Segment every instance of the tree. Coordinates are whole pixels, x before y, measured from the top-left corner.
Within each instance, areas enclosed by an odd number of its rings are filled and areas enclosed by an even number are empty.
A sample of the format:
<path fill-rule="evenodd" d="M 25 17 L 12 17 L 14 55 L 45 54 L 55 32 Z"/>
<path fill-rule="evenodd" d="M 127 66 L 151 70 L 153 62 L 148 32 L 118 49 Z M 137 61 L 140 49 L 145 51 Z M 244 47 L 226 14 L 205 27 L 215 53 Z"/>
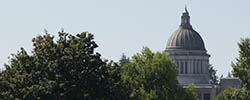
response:
<path fill-rule="evenodd" d="M 248 38 L 244 38 L 246 39 L 241 39 L 240 43 L 238 43 L 239 51 L 239 58 L 237 58 L 235 63 L 232 64 L 233 70 L 233 76 L 238 77 L 241 81 L 241 82 L 244 86 L 246 89 L 250 91 L 250 39 Z"/>
<path fill-rule="evenodd" d="M 216 71 L 212 65 L 209 65 L 209 74 L 211 81 L 212 84 L 218 85 L 219 83 L 218 76 L 216 75 L 217 69 Z"/>
<path fill-rule="evenodd" d="M 227 77 L 232 78 L 233 77 L 231 73 L 229 71 Z"/>
<path fill-rule="evenodd" d="M 158 53 L 153 53 L 150 49 L 146 47 L 139 53 L 135 54 L 129 62 L 124 65 L 122 69 L 123 69 L 122 78 L 125 84 L 128 84 L 132 89 L 131 93 L 130 94 L 131 98 L 135 98 L 137 100 L 194 100 L 194 97 L 188 98 L 187 97 L 187 91 L 180 86 L 177 81 L 177 71 L 176 67 L 171 59 L 164 53 L 156 52 Z"/>
<path fill-rule="evenodd" d="M 28 54 L 25 49 L 21 48 L 21 49 L 17 54 L 13 54 L 13 56 L 10 61 L 10 63 L 5 65 L 6 70 L 2 71 L 0 74 L 0 98 L 6 100 L 73 100 L 110 100 L 110 84 L 107 79 L 110 77 L 108 71 L 106 63 L 100 58 L 102 56 L 94 51 L 98 46 L 93 40 L 94 38 L 91 33 L 85 32 L 78 34 L 74 36 L 64 32 L 63 30 L 57 34 L 59 34 L 59 38 L 56 42 L 53 35 L 52 37 L 50 34 L 40 35 L 32 39 L 34 47 L 31 54 Z"/>
<path fill-rule="evenodd" d="M 247 90 L 243 89 L 233 88 L 229 87 L 226 89 L 218 95 L 216 97 L 214 100 L 250 100 L 249 93 Z"/>
<path fill-rule="evenodd" d="M 108 80 L 110 84 L 110 88 L 111 92 L 110 90 L 111 98 L 108 100 L 135 100 L 131 98 L 130 98 L 129 94 L 132 90 L 128 85 L 123 83 L 122 80 L 121 75 L 122 69 L 120 68 L 122 68 L 119 64 L 112 61 L 106 61 L 107 63 L 108 72 L 110 77 L 108 77 Z"/>
<path fill-rule="evenodd" d="M 190 83 L 187 88 L 187 96 L 185 97 L 190 98 L 187 100 L 198 100 L 197 95 L 197 93 L 195 91 L 195 85 L 192 83 Z"/>
<path fill-rule="evenodd" d="M 123 53 L 120 60 L 119 59 L 119 64 L 122 66 L 126 64 L 128 61 L 129 63 L 129 58 Z"/>
<path fill-rule="evenodd" d="M 233 75 L 234 77 L 238 77 L 243 85 L 243 87 L 238 89 L 239 88 L 234 88 L 234 89 L 230 87 L 225 90 L 218 95 L 215 100 L 250 100 L 250 39 L 248 38 L 244 38 L 246 39 L 240 39 L 242 40 L 238 43 L 239 51 L 239 58 L 237 58 L 235 63 L 232 63 L 233 71 Z M 229 73 L 229 76 L 231 76 L 231 73 Z"/>

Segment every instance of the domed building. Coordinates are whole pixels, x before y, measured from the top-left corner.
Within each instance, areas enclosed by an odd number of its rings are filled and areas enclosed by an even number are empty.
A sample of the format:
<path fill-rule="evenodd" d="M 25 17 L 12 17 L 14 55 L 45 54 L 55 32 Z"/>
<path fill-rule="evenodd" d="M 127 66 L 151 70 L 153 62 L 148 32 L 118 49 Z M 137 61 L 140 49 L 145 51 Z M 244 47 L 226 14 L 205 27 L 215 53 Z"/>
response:
<path fill-rule="evenodd" d="M 209 100 L 213 99 L 216 95 L 216 89 L 214 84 L 211 84 L 210 80 L 209 71 L 209 59 L 210 55 L 207 52 L 204 42 L 202 38 L 197 31 L 195 31 L 190 23 L 190 18 L 189 13 L 186 7 L 181 17 L 181 24 L 180 24 L 178 29 L 171 35 L 167 42 L 167 45 L 165 51 L 169 57 L 173 60 L 178 67 L 178 81 L 184 88 L 188 86 L 188 84 L 192 83 L 195 84 L 196 89 L 198 96 L 199 100 Z"/>
<path fill-rule="evenodd" d="M 178 83 L 184 87 L 186 89 L 188 85 L 192 83 L 195 85 L 195 89 L 197 93 L 199 100 L 212 100 L 218 94 L 229 86 L 233 88 L 240 88 L 240 80 L 237 78 L 233 77 L 229 77 L 221 78 L 220 80 L 220 84 L 218 85 L 212 84 L 211 79 L 209 73 L 209 61 L 210 55 L 208 54 L 203 40 L 199 33 L 193 29 L 192 25 L 190 23 L 190 18 L 189 13 L 186 7 L 181 17 L 181 23 L 178 28 L 170 37 L 167 42 L 167 45 L 165 51 L 168 56 L 173 60 L 178 68 Z"/>

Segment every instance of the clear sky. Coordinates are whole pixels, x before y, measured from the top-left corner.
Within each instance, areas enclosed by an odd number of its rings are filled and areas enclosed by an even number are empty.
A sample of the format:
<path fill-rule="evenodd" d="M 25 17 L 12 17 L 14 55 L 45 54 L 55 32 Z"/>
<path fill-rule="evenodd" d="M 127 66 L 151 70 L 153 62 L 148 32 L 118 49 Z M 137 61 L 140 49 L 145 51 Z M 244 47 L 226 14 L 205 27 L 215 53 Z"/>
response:
<path fill-rule="evenodd" d="M 56 35 L 63 27 L 66 32 L 76 34 L 84 31 L 88 31 L 94 34 L 95 40 L 99 45 L 97 51 L 101 53 L 103 58 L 118 61 L 122 53 L 124 53 L 129 56 L 141 51 L 142 47 L 145 46 L 149 47 L 152 51 L 162 51 L 165 49 L 167 41 L 170 36 L 179 26 L 181 14 L 183 12 L 185 3 L 187 5 L 191 18 L 191 23 L 193 27 L 202 37 L 205 43 L 206 48 L 211 55 L 210 62 L 218 71 L 219 75 L 223 74 L 226 75 L 231 69 L 231 63 L 238 55 L 238 51 L 237 42 L 239 42 L 240 38 L 249 37 L 250 29 L 250 10 L 250 0 L 0 0 L 0 43 L 1 47 L 0 58 L 0 64 L 2 67 L 4 63 L 8 63 L 8 57 L 10 57 L 11 53 L 16 53 L 23 46 L 29 53 L 32 49 L 32 44 L 31 39 L 39 34 L 44 34 L 44 29 L 47 29 L 51 34 Z"/>

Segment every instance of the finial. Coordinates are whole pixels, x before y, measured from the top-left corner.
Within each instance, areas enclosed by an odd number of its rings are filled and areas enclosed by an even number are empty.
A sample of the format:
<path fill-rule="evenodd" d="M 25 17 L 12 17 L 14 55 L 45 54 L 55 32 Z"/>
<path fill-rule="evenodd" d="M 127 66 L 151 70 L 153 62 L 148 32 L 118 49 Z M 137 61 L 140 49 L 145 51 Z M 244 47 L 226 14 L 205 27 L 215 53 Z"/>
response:
<path fill-rule="evenodd" d="M 187 13 L 188 13 L 187 7 L 185 3 L 185 8 L 184 12 Z"/>
<path fill-rule="evenodd" d="M 190 28 L 191 30 L 192 27 L 190 23 L 190 18 L 189 13 L 187 9 L 187 7 L 185 4 L 185 8 L 183 13 L 182 14 L 181 21 L 181 25 L 179 25 L 183 28 Z"/>

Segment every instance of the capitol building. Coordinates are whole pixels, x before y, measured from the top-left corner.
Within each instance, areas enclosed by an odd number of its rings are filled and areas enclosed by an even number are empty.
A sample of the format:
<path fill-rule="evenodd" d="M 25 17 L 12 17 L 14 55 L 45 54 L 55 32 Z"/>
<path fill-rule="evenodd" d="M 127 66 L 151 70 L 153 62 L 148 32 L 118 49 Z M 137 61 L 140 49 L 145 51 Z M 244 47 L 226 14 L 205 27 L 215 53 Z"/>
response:
<path fill-rule="evenodd" d="M 239 87 L 240 81 L 236 78 L 222 78 L 219 85 L 216 85 L 211 82 L 211 79 L 209 73 L 209 62 L 210 54 L 207 53 L 207 49 L 205 47 L 204 41 L 198 32 L 194 30 L 190 22 L 190 18 L 189 13 L 186 7 L 181 17 L 181 23 L 176 31 L 172 33 L 167 42 L 167 45 L 165 51 L 168 56 L 173 60 L 178 67 L 178 77 L 177 77 L 179 84 L 185 88 L 189 85 L 188 84 L 192 83 L 195 85 L 195 89 L 197 93 L 199 100 L 212 100 L 218 93 L 222 91 L 228 86 L 235 88 L 235 87 Z"/>

